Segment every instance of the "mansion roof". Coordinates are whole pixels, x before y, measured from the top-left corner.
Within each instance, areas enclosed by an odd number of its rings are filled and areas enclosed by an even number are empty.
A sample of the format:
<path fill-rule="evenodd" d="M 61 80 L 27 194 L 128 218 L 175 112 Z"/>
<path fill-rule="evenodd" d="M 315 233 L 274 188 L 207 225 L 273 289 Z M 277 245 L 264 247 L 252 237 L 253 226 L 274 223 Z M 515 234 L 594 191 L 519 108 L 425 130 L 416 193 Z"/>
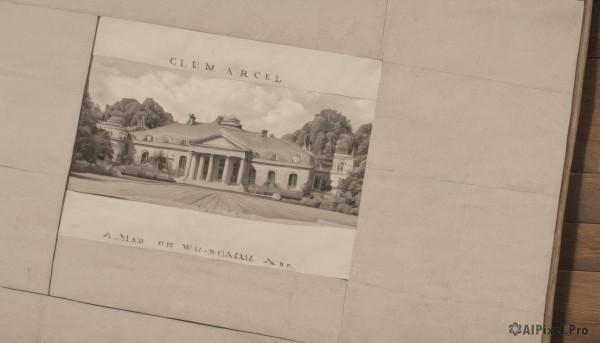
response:
<path fill-rule="evenodd" d="M 177 145 L 201 146 L 202 145 L 232 148 L 236 150 L 251 152 L 254 154 L 254 159 L 271 160 L 276 153 L 276 161 L 286 163 L 294 163 L 306 165 L 312 164 L 315 156 L 311 153 L 292 143 L 282 139 L 267 135 L 264 133 L 247 131 L 242 129 L 237 118 L 227 117 L 220 123 L 177 123 L 157 128 L 130 132 L 134 139 L 138 141 L 148 141 L 150 136 L 150 140 L 157 143 L 163 143 Z"/>

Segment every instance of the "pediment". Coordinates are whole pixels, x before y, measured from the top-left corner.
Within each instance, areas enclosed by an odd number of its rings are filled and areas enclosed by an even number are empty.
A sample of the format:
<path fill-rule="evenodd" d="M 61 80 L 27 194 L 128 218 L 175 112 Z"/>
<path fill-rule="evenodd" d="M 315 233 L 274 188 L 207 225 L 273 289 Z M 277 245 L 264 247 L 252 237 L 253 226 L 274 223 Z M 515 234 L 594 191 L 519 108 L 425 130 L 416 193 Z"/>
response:
<path fill-rule="evenodd" d="M 190 143 L 191 145 L 200 146 L 205 146 L 232 150 L 236 150 L 245 151 L 246 148 L 227 138 L 220 134 L 209 137 L 203 138 L 204 139 L 195 140 Z"/>

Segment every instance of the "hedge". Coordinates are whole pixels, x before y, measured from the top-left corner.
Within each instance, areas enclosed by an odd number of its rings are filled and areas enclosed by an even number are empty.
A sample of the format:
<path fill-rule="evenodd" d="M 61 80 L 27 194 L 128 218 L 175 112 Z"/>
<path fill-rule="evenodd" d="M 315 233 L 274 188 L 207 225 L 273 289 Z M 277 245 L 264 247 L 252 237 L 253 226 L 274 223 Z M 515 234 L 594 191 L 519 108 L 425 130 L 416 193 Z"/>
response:
<path fill-rule="evenodd" d="M 270 185 L 269 186 L 265 185 L 248 184 L 246 187 L 249 193 L 272 196 L 274 194 L 279 194 L 283 198 L 301 201 L 303 196 L 303 191 L 292 190 L 288 190 L 282 189 L 276 186 Z"/>

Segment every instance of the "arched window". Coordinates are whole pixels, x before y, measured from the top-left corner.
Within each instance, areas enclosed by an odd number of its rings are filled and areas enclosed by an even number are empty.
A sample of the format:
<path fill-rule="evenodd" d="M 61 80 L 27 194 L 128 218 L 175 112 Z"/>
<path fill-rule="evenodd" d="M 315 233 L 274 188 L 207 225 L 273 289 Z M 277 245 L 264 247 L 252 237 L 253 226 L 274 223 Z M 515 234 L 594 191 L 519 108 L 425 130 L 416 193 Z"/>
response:
<path fill-rule="evenodd" d="M 277 161 L 278 159 L 278 157 L 276 153 L 272 153 L 271 156 L 271 160 Z"/>
<path fill-rule="evenodd" d="M 254 153 L 254 158 L 260 158 L 260 154 L 257 152 Z"/>
<path fill-rule="evenodd" d="M 187 157 L 185 156 L 180 156 L 179 161 L 179 169 L 184 170 L 186 169 L 187 161 Z"/>
<path fill-rule="evenodd" d="M 297 184 L 297 178 L 298 180 L 297 174 L 290 174 L 288 180 L 288 188 L 291 189 L 295 189 Z"/>
<path fill-rule="evenodd" d="M 337 171 L 339 172 L 343 172 L 345 167 L 345 161 L 344 163 L 343 161 L 339 163 L 337 167 Z"/>
<path fill-rule="evenodd" d="M 267 177 L 267 181 L 270 183 L 274 183 L 275 181 L 275 171 L 269 171 Z"/>
<path fill-rule="evenodd" d="M 112 130 L 109 131 L 110 137 L 114 136 L 113 135 L 113 134 Z"/>
<path fill-rule="evenodd" d="M 248 182 L 250 184 L 254 184 L 256 180 L 256 172 L 255 168 L 251 168 L 249 171 Z"/>
<path fill-rule="evenodd" d="M 140 164 L 144 164 L 147 160 L 149 155 L 149 152 L 147 151 L 143 151 L 141 157 Z"/>
<path fill-rule="evenodd" d="M 147 134 L 149 135 L 146 136 L 146 141 L 150 141 L 150 143 L 153 139 L 152 135 Z"/>

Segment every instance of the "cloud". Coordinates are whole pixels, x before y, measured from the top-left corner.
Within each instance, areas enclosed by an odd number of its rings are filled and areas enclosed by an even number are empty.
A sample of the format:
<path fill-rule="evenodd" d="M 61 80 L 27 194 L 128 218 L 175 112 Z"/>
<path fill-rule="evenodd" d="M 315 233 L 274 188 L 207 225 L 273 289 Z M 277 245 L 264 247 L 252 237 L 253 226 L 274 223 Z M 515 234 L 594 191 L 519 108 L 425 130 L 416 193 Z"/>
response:
<path fill-rule="evenodd" d="M 279 137 L 287 133 L 293 132 L 306 122 L 312 120 L 314 114 L 325 108 L 333 108 L 343 113 L 354 123 L 372 122 L 374 110 L 374 101 L 349 98 L 325 94 L 262 85 L 246 82 L 220 78 L 213 78 L 193 73 L 177 71 L 111 58 L 95 58 L 90 77 L 90 95 L 102 107 L 106 104 L 111 104 L 123 98 L 134 98 L 141 102 L 147 98 L 154 98 L 166 111 L 171 112 L 177 121 L 186 122 L 189 113 L 194 113 L 199 122 L 212 122 L 218 115 L 235 114 L 241 121 L 245 129 L 252 131 L 267 129 Z"/>

